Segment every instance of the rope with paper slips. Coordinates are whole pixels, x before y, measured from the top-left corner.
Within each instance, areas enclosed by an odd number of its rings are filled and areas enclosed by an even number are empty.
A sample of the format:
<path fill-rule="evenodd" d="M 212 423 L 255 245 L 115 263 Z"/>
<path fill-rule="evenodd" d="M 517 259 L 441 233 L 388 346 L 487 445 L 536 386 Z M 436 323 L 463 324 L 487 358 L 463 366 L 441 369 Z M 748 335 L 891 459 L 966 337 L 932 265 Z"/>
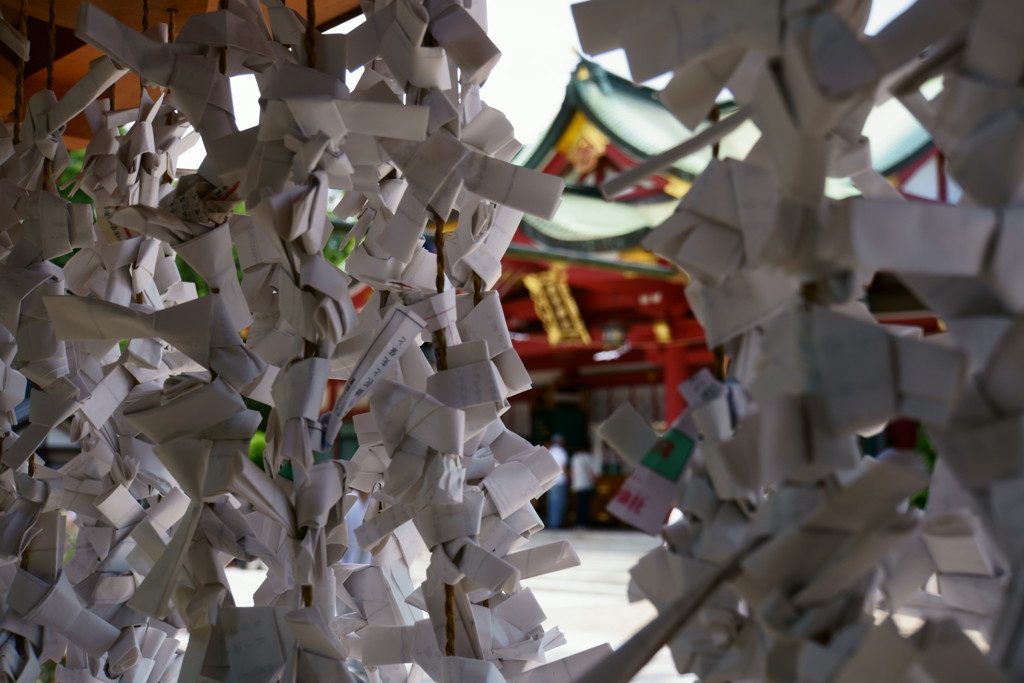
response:
<path fill-rule="evenodd" d="M 53 89 L 53 81 L 55 60 L 56 38 L 55 0 L 49 0 L 48 5 L 48 47 L 46 71 L 46 89 L 52 91 Z M 43 176 L 42 187 L 44 190 L 49 187 L 51 183 L 52 167 L 52 159 L 46 157 L 43 163 Z"/>
<path fill-rule="evenodd" d="M 150 23 L 150 0 L 143 0 L 142 5 L 142 19 L 141 24 L 143 34 L 148 30 Z M 139 94 L 140 104 L 140 117 L 142 112 L 142 105 L 146 91 L 145 82 L 141 74 L 138 76 L 140 92 Z M 135 293 L 135 303 L 140 304 L 145 303 L 145 295 L 140 291 Z"/>
<path fill-rule="evenodd" d="M 729 360 L 725 353 L 722 345 L 718 345 L 712 349 L 714 359 L 712 372 L 715 378 L 720 382 L 724 382 L 726 378 Z M 721 111 L 717 101 L 712 107 L 707 117 L 712 126 L 720 121 L 721 115 Z M 717 140 L 712 146 L 712 159 L 719 159 L 720 155 L 720 144 Z"/>
<path fill-rule="evenodd" d="M 46 82 L 46 88 L 51 91 L 53 87 L 53 70 L 55 58 L 55 5 L 54 0 L 49 0 L 49 22 L 48 26 L 49 32 L 49 43 Z M 43 189 L 45 190 L 49 183 L 52 170 L 52 160 L 44 157 L 43 170 Z M 27 471 L 29 476 L 34 478 L 36 473 L 35 454 L 29 456 Z M 19 17 L 19 29 L 24 30 L 27 20 L 23 1 L 22 6 L 22 12 Z M 22 568 L 27 568 L 29 564 L 30 550 L 27 546 L 22 557 Z M 24 62 L 22 61 L 19 73 L 22 91 L 24 86 Z M 23 118 L 23 114 L 19 114 L 17 118 L 18 123 Z"/>
<path fill-rule="evenodd" d="M 472 271 L 473 292 L 474 298 L 473 297 L 474 306 L 479 305 L 480 301 L 481 303 L 484 288 L 484 284 L 482 279 L 476 271 Z"/>
<path fill-rule="evenodd" d="M 481 303 L 484 288 L 484 283 L 480 275 L 476 271 L 472 271 L 473 297 L 474 307 Z M 490 608 L 490 604 L 489 599 L 485 599 L 481 603 L 483 607 Z"/>
<path fill-rule="evenodd" d="M 227 45 L 220 50 L 219 61 L 219 69 L 222 74 L 226 74 L 227 68 Z M 218 6 L 218 10 L 228 10 L 228 4 L 227 0 L 220 0 Z"/>
<path fill-rule="evenodd" d="M 444 607 L 445 617 L 445 656 L 455 656 L 456 629 L 455 624 L 455 586 L 444 583 L 445 597 Z M 437 268 L 436 273 L 436 289 L 438 294 L 444 293 L 445 285 L 445 262 L 443 245 L 444 237 L 444 220 L 434 213 L 434 238 Z M 433 333 L 433 344 L 436 356 L 436 365 L 438 372 L 447 370 L 447 343 L 443 326 Z"/>
<path fill-rule="evenodd" d="M 304 38 L 304 47 L 307 59 L 307 64 L 310 68 L 315 69 L 316 65 L 315 34 L 316 26 L 316 13 L 315 0 L 307 0 L 306 7 L 306 26 Z"/>
<path fill-rule="evenodd" d="M 315 0 L 307 0 L 306 13 L 306 28 L 304 40 L 309 68 L 315 68 L 315 55 L 311 49 L 313 42 L 313 33 L 315 29 Z M 309 584 L 302 584 L 300 588 L 300 599 L 303 607 L 312 607 L 314 599 L 314 586 Z M 307 339 L 305 342 L 304 357 L 308 359 L 316 356 L 317 350 L 317 344 Z M 287 244 L 282 240 L 286 256 L 289 252 Z M 298 286 L 298 273 L 293 270 L 293 275 Z M 226 9 L 228 0 L 222 0 L 222 6 Z M 225 71 L 225 62 L 222 62 L 222 71 Z M 226 47 L 223 55 L 226 59 Z"/>
<path fill-rule="evenodd" d="M 17 61 L 17 69 L 15 87 L 13 119 L 14 117 L 13 138 L 14 145 L 21 141 L 21 128 L 24 115 L 24 86 L 26 61 L 19 57 Z M 27 0 L 21 0 L 18 18 L 18 31 L 20 35 L 25 36 L 27 32 Z"/>

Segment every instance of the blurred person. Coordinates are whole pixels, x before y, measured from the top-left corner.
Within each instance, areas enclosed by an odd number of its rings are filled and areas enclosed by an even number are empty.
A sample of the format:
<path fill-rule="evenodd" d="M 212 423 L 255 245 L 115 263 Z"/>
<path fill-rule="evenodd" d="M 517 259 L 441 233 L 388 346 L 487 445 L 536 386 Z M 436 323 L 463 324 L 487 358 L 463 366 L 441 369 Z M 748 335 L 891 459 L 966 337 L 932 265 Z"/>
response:
<path fill-rule="evenodd" d="M 561 470 L 553 485 L 547 494 L 546 527 L 552 529 L 561 528 L 568 502 L 568 454 L 564 445 L 565 441 L 563 435 L 555 434 L 547 446 L 548 450 L 552 453 Z"/>
<path fill-rule="evenodd" d="M 600 473 L 599 468 L 593 455 L 587 449 L 580 449 L 571 456 L 571 471 L 570 475 L 571 489 L 575 495 L 576 505 L 576 517 L 575 524 L 577 528 L 584 528 L 588 526 L 590 521 L 589 516 L 590 505 L 595 491 L 596 479 Z"/>

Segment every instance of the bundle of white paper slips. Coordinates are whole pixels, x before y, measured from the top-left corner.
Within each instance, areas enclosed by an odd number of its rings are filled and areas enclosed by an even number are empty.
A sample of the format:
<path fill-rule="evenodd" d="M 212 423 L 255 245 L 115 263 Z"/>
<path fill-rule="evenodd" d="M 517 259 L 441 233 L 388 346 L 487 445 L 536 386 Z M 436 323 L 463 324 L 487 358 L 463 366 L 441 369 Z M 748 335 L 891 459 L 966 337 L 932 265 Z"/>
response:
<path fill-rule="evenodd" d="M 696 136 L 606 183 L 608 195 L 752 125 L 761 137 L 744 159 L 713 159 L 670 218 L 647 237 L 646 246 L 690 273 L 689 302 L 723 363 L 681 386 L 689 407 L 667 436 L 697 444 L 670 478 L 647 467 L 658 438 L 625 406 L 602 427 L 603 436 L 638 466 L 629 486 L 685 513 L 633 571 L 632 596 L 652 600 L 661 614 L 617 651 L 603 646 L 546 664 L 546 652 L 565 641 L 520 580 L 579 562 L 566 542 L 522 548 L 541 523 L 530 504 L 560 473 L 551 454 L 506 430 L 499 419 L 510 396 L 530 387 L 493 290 L 502 257 L 524 212 L 552 217 L 562 181 L 509 163 L 519 148 L 507 119 L 478 98 L 497 57 L 480 0 L 399 0 L 362 3 L 367 21 L 347 34 L 322 35 L 280 0 L 230 0 L 219 10 L 189 18 L 171 41 L 163 24 L 140 33 L 86 2 L 76 35 L 106 53 L 61 99 L 44 90 L 29 98 L 17 137 L 0 130 L 0 589 L 0 670 L 5 680 L 34 681 L 43 661 L 56 660 L 59 681 L 349 681 L 345 660 L 359 660 L 372 681 L 625 681 L 667 643 L 679 669 L 711 682 L 1007 681 L 1024 679 L 1024 536 L 1015 507 L 1024 497 L 1024 315 L 1024 222 L 1014 203 L 1024 190 L 1024 7 L 1010 0 L 920 0 L 874 37 L 863 34 L 871 2 L 854 0 L 588 0 L 573 7 L 583 47 L 593 54 L 624 47 L 635 80 L 673 72 L 661 100 Z M 895 96 L 928 130 L 964 196 L 956 206 L 903 199 L 875 169 L 862 125 L 875 103 Z M 879 324 L 860 300 L 877 271 L 895 273 L 949 331 L 922 339 L 918 329 Z M 899 415 L 925 424 L 940 454 L 932 474 L 912 451 L 862 457 L 857 441 Z M 63 200 L 55 183 L 69 161 L 60 132 L 81 111 L 94 129 L 75 187 L 91 197 L 92 206 Z M 252 607 L 236 607 L 224 570 L 230 559 L 261 560 L 269 569 Z M 333 214 L 354 221 L 344 272 L 326 260 L 329 189 L 347 190 Z M 260 125 L 238 131 L 228 78 L 250 72 L 260 86 Z M 314 459 L 364 399 L 371 408 L 354 419 L 360 447 L 350 462 Z M 371 506 L 355 537 L 371 563 L 346 565 L 346 515 L 358 491 L 371 493 Z M 103 91 L 130 70 L 149 84 L 137 109 L 111 112 Z M 58 470 L 34 454 L 59 425 L 68 426 L 81 452 Z M 247 457 L 260 417 L 243 399 L 272 405 L 263 468 Z M 209 155 L 197 173 L 179 177 L 178 156 L 201 136 Z M 724 87 L 739 107 L 708 127 L 703 122 Z M 861 196 L 836 201 L 826 195 L 827 178 L 849 178 Z M 427 580 L 414 587 L 408 565 L 425 548 L 431 553 Z M 319 408 L 329 378 L 347 381 L 329 416 Z M 210 285 L 204 297 L 178 275 L 179 256 Z M 28 45 L 0 18 L 0 39 L 25 58 Z M 31 385 L 29 418 L 17 427 L 14 411 Z M 363 285 L 375 292 L 357 314 L 350 293 Z M 927 486 L 928 504 L 918 511 L 907 500 Z M 69 515 L 77 532 L 70 561 L 65 530 Z"/>

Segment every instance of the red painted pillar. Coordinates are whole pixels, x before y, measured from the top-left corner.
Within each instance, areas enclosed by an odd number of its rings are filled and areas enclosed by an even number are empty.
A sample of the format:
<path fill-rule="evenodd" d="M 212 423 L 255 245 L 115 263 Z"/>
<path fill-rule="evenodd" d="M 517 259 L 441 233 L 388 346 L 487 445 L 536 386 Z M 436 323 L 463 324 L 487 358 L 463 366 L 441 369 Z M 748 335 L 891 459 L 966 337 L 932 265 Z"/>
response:
<path fill-rule="evenodd" d="M 670 426 L 686 407 L 685 401 L 677 388 L 689 375 L 689 366 L 686 347 L 681 345 L 667 345 L 662 352 L 663 378 L 665 394 L 665 403 L 666 421 Z"/>

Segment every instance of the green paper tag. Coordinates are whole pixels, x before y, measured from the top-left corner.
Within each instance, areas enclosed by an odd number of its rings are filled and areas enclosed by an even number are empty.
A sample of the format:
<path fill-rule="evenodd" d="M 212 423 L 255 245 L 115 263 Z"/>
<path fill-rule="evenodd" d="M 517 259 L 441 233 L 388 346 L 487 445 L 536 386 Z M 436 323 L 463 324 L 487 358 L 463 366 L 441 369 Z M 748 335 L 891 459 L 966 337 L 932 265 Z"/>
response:
<path fill-rule="evenodd" d="M 694 448 L 694 441 L 683 433 L 674 429 L 669 429 L 642 458 L 641 464 L 674 482 L 678 480 Z"/>

